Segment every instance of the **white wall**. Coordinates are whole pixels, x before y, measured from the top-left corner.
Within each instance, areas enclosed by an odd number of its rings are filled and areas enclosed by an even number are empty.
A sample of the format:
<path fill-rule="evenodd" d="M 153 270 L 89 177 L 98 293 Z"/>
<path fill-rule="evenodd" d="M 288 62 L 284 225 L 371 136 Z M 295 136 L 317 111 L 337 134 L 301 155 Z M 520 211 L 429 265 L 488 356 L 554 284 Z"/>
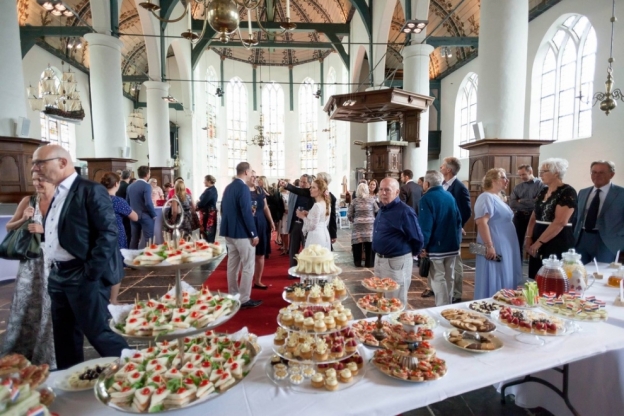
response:
<path fill-rule="evenodd" d="M 561 157 L 567 159 L 570 165 L 565 181 L 578 190 L 591 185 L 588 166 L 593 159 L 611 159 L 620 170 L 624 165 L 624 155 L 620 132 L 624 129 L 624 118 L 621 113 L 624 109 L 622 105 L 615 109 L 610 116 L 605 116 L 597 104 L 592 111 L 593 130 L 590 138 L 564 141 L 541 147 L 541 160 L 550 157 Z M 610 2 L 591 2 L 584 0 L 567 0 L 558 4 L 529 23 L 526 106 L 524 131 L 525 138 L 538 139 L 530 136 L 531 80 L 535 58 L 543 38 L 553 23 L 561 16 L 568 13 L 582 14 L 588 18 L 596 32 L 598 44 L 594 82 L 594 92 L 604 92 L 604 83 L 606 79 L 606 67 L 608 58 L 611 26 L 609 20 L 611 15 Z M 452 154 L 459 157 L 459 150 L 453 144 L 455 132 L 455 107 L 458 90 L 461 82 L 469 72 L 478 72 L 479 57 L 442 80 L 442 114 L 441 118 L 442 142 L 441 158 Z M 618 46 L 617 29 L 614 52 L 614 76 L 616 80 L 616 88 L 621 85 L 624 74 L 624 50 Z M 463 179 L 467 178 L 468 173 L 466 168 L 459 174 Z M 488 81 L 479 78 L 480 84 Z M 616 177 L 616 182 L 623 183 Z"/>

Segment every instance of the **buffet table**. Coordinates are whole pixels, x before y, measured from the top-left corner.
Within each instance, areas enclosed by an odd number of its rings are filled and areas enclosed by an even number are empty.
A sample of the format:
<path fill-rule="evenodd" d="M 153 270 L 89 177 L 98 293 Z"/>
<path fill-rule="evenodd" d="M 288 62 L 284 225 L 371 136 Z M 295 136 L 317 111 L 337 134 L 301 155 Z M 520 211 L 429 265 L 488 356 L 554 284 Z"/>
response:
<path fill-rule="evenodd" d="M 616 351 L 605 348 L 604 353 L 574 362 L 569 367 L 569 399 L 580 415 L 596 414 L 601 415 L 622 414 L 622 404 L 624 400 L 624 343 Z M 605 324 L 582 324 L 584 332 L 572 335 L 584 339 L 598 347 L 602 339 L 597 335 L 602 333 L 602 327 L 610 328 L 610 334 L 620 333 L 624 328 L 624 307 L 613 307 L 613 300 L 620 290 L 606 286 L 606 281 L 615 269 L 608 269 L 608 264 L 598 263 L 600 273 L 604 275 L 603 280 L 597 280 L 587 293 L 607 302 L 609 318 Z M 532 408 L 539 406 L 558 416 L 567 416 L 572 414 L 563 401 L 556 393 L 537 383 L 528 383 L 508 388 L 505 394 L 516 394 L 515 403 L 521 407 Z M 562 376 L 557 372 L 550 370 L 532 374 L 549 382 L 562 389 Z M 593 273 L 596 269 L 593 264 L 586 265 L 588 272 Z M 563 355 L 568 351 L 561 351 Z M 570 349 L 566 344 L 565 348 Z"/>
<path fill-rule="evenodd" d="M 229 413 L 239 415 L 281 415 L 295 412 L 299 415 L 392 415 L 428 405 L 466 392 L 590 357 L 594 358 L 582 361 L 579 365 L 596 360 L 605 364 L 588 370 L 583 376 L 571 380 L 571 384 L 580 385 L 572 388 L 571 401 L 582 414 L 616 414 L 613 409 L 624 401 L 623 387 L 618 378 L 605 374 L 618 372 L 617 366 L 609 363 L 615 358 L 621 368 L 624 363 L 624 308 L 615 308 L 612 303 L 617 290 L 605 287 L 604 280 L 596 283 L 589 293 L 607 301 L 607 309 L 610 315 L 607 322 L 579 324 L 582 330 L 563 337 L 545 337 L 547 343 L 541 347 L 520 343 L 513 337 L 517 332 L 499 325 L 496 335 L 504 342 L 503 350 L 486 354 L 478 354 L 462 351 L 445 341 L 442 334 L 451 328 L 438 313 L 449 306 L 428 309 L 429 313 L 441 323 L 434 330 L 436 337 L 431 343 L 437 350 L 438 356 L 447 362 L 448 372 L 443 378 L 432 382 L 416 384 L 390 379 L 368 363 L 374 350 L 363 348 L 366 373 L 360 382 L 340 392 L 327 392 L 319 389 L 320 394 L 307 394 L 279 388 L 265 375 L 265 366 L 272 353 L 272 335 L 259 338 L 262 351 L 256 365 L 242 383 L 214 400 L 176 412 L 172 414 L 199 415 Z M 69 393 L 56 390 L 58 397 L 50 409 L 61 414 L 115 415 L 119 413 L 97 402 L 92 391 Z M 549 404 L 556 405 L 564 402 L 557 396 L 551 399 L 546 388 L 537 385 L 537 390 L 548 402 L 540 400 L 535 404 L 550 409 Z M 63 376 L 62 371 L 50 375 L 48 385 L 53 386 L 56 378 Z M 590 384 L 595 391 L 590 398 L 587 388 Z M 552 412 L 558 415 L 567 413 L 558 409 Z M 467 303 L 452 306 L 465 309 Z M 597 400 L 605 410 L 597 410 Z M 517 394 L 528 385 L 517 387 Z M 583 391 L 583 395 L 574 395 L 575 391 Z"/>

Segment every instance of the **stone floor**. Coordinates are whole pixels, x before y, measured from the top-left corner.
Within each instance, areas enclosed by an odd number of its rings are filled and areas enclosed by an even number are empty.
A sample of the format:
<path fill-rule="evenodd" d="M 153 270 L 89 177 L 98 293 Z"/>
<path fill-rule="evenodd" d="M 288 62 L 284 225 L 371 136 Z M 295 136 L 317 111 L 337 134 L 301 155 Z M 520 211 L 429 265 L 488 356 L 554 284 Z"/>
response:
<path fill-rule="evenodd" d="M 455 415 L 540 415 L 551 415 L 543 409 L 526 409 L 518 407 L 513 404 L 502 405 L 499 394 L 490 386 L 447 399 L 403 414 L 410 416 Z M 352 309 L 356 320 L 365 317 L 356 306 L 355 300 L 368 292 L 359 284 L 362 279 L 373 275 L 373 269 L 354 266 L 352 256 L 349 230 L 339 230 L 337 242 L 334 246 L 336 262 L 343 270 L 341 277 L 346 283 L 350 296 L 343 304 Z M 120 290 L 119 301 L 123 303 L 132 303 L 136 297 L 145 298 L 149 293 L 152 297 L 163 295 L 173 283 L 174 277 L 171 273 L 155 274 L 127 270 Z M 416 266 L 408 293 L 408 303 L 410 308 L 417 309 L 434 306 L 433 297 L 423 299 L 420 295 L 426 286 L 426 279 L 419 276 Z M 14 282 L 0 282 L 0 344 L 2 344 L 7 323 L 14 286 Z M 196 287 L 201 285 L 217 265 L 212 265 L 190 270 L 183 275 L 183 280 Z M 473 299 L 474 287 L 474 261 L 466 261 L 464 271 L 463 300 Z M 85 341 L 85 358 L 89 359 L 99 357 L 92 347 Z"/>

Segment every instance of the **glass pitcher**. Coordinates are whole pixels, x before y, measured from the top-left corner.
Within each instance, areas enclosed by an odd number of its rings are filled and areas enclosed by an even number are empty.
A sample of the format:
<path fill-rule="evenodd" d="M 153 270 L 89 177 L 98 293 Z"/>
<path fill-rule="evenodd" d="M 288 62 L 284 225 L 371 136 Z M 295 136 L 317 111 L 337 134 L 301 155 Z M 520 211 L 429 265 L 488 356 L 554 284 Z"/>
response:
<path fill-rule="evenodd" d="M 556 255 L 550 255 L 550 258 L 542 260 L 543 265 L 538 271 L 535 279 L 537 283 L 540 297 L 544 295 L 542 294 L 551 292 L 556 294 L 557 297 L 569 291 L 569 282 L 565 271 L 562 266 L 563 262 L 557 259 Z"/>
<path fill-rule="evenodd" d="M 581 254 L 576 253 L 575 249 L 570 249 L 567 253 L 562 253 L 563 269 L 565 272 L 569 281 L 570 290 L 571 289 L 579 291 L 585 291 L 590 285 L 587 279 L 587 272 L 581 261 Z"/>

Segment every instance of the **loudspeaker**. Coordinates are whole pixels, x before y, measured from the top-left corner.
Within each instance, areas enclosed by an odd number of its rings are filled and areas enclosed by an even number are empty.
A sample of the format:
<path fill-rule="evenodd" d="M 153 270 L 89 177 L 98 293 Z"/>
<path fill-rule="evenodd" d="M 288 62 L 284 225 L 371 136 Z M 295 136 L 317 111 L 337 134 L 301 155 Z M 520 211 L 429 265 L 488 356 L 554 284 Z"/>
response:
<path fill-rule="evenodd" d="M 130 152 L 131 150 L 129 146 L 127 146 L 124 148 L 123 157 L 125 158 L 129 158 L 130 156 Z"/>
<path fill-rule="evenodd" d="M 472 124 L 473 132 L 474 132 L 475 140 L 480 140 L 484 138 L 485 138 L 485 136 L 482 122 L 479 122 Z"/>
<path fill-rule="evenodd" d="M 15 122 L 15 136 L 18 137 L 27 137 L 29 136 L 30 124 L 30 119 L 23 117 L 19 117 Z"/>

